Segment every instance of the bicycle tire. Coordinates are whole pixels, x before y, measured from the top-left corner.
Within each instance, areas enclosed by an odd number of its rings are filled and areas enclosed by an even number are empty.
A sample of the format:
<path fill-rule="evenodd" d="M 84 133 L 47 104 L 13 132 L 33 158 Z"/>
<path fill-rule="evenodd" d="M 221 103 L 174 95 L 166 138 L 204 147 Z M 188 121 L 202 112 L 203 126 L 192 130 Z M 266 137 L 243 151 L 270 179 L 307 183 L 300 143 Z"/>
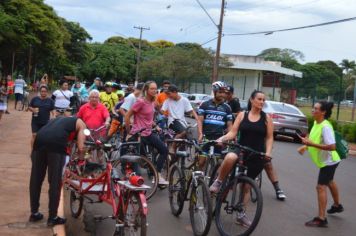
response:
<path fill-rule="evenodd" d="M 77 218 L 79 217 L 82 211 L 83 205 L 83 196 L 77 193 L 73 190 L 70 190 L 70 209 L 72 217 Z M 75 204 L 78 204 L 78 206 L 75 206 Z M 78 195 L 80 196 L 77 196 Z"/>
<path fill-rule="evenodd" d="M 120 213 L 123 217 L 124 222 L 124 226 L 115 231 L 114 236 L 128 236 L 135 235 L 146 236 L 147 234 L 147 218 L 145 214 L 143 214 L 143 204 L 141 200 L 138 192 L 132 191 L 131 191 L 126 199 L 126 203 L 124 203 L 127 207 L 125 208 L 127 212 L 123 212 L 122 207 L 121 208 L 121 213 Z"/>
<path fill-rule="evenodd" d="M 220 235 L 225 236 L 232 235 L 232 233 L 227 232 L 226 228 L 230 228 L 234 235 L 244 236 L 249 235 L 254 231 L 260 219 L 262 213 L 263 203 L 263 199 L 262 194 L 255 181 L 247 176 L 240 176 L 233 180 L 228 183 L 219 193 L 217 199 L 215 215 L 215 222 Z M 233 225 L 237 225 L 237 214 L 239 210 L 245 216 L 249 216 L 246 212 L 247 208 L 241 201 L 241 199 L 244 191 L 240 191 L 238 198 L 238 202 L 233 204 L 229 203 L 229 194 L 232 189 L 233 192 L 231 197 L 232 199 L 237 196 L 235 190 L 243 188 L 247 184 L 251 187 L 250 191 L 256 191 L 257 199 L 256 203 L 250 203 L 249 206 L 251 208 L 250 205 L 255 204 L 256 209 L 255 214 L 249 225 L 242 226 L 238 226 L 233 229 L 230 227 L 224 227 L 224 225 L 222 213 L 226 213 L 233 217 L 232 222 Z M 245 194 L 245 196 L 249 196 L 249 194 Z M 249 212 L 253 212 L 252 210 L 247 211 Z M 236 211 L 236 214 L 233 212 Z"/>
<path fill-rule="evenodd" d="M 212 218 L 212 206 L 210 192 L 206 183 L 203 178 L 198 178 L 197 181 L 197 185 L 196 187 L 193 183 L 192 188 L 192 189 L 190 197 L 190 203 L 189 210 L 191 223 L 194 235 L 199 236 L 204 236 L 208 234 L 210 229 Z M 201 188 L 203 208 L 199 206 L 197 206 L 198 200 L 198 190 L 200 186 Z M 203 226 L 199 228 L 197 224 L 198 218 L 195 217 L 195 212 L 202 213 L 199 218 Z M 202 212 L 206 212 L 206 218 L 205 223 L 201 221 L 204 221 L 204 217 Z"/>
<path fill-rule="evenodd" d="M 261 190 L 262 182 L 262 171 L 255 179 L 257 185 Z M 256 202 L 257 201 L 257 197 L 254 191 L 251 191 L 251 200 L 252 202 Z"/>
<path fill-rule="evenodd" d="M 210 182 L 210 178 L 215 168 L 216 162 L 215 157 L 210 157 L 212 158 L 209 158 L 206 164 L 204 173 L 206 174 L 204 175 L 209 177 L 208 185 Z"/>
<path fill-rule="evenodd" d="M 170 168 L 169 181 L 169 188 L 168 186 L 169 192 L 169 199 L 171 211 L 174 216 L 179 216 L 183 210 L 185 198 L 186 182 L 185 178 L 181 170 L 178 166 L 174 165 Z M 174 175 L 177 174 L 177 176 L 175 180 Z M 178 203 L 175 203 L 175 199 L 176 201 Z"/>

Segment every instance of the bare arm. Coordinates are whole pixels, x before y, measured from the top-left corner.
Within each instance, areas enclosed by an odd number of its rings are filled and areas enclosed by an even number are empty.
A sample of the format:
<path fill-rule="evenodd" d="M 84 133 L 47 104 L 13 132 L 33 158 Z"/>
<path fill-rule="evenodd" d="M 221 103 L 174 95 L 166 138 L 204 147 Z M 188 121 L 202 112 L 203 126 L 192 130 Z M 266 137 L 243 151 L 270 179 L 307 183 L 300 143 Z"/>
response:
<path fill-rule="evenodd" d="M 130 119 L 133 114 L 133 110 L 131 108 L 126 114 L 124 118 L 125 122 L 125 127 L 128 133 L 129 133 L 130 129 Z"/>
<path fill-rule="evenodd" d="M 237 135 L 239 128 L 239 126 L 243 118 L 244 114 L 245 113 L 239 113 L 239 114 L 236 118 L 234 123 L 231 128 L 227 134 L 219 138 L 219 141 L 226 141 L 235 139 Z"/>
<path fill-rule="evenodd" d="M 76 125 L 77 139 L 77 145 L 79 153 L 84 153 L 84 143 L 86 139 L 86 136 L 84 134 L 84 129 L 86 129 L 87 128 L 85 124 L 81 119 L 77 119 Z"/>
<path fill-rule="evenodd" d="M 267 123 L 267 128 L 266 145 L 266 156 L 270 157 L 272 152 L 273 142 L 273 130 L 274 132 L 273 122 L 269 115 L 267 114 L 266 113 Z"/>
<path fill-rule="evenodd" d="M 336 144 L 317 144 L 311 141 L 310 139 L 301 137 L 299 136 L 301 139 L 304 145 L 305 144 L 307 146 L 315 147 L 316 148 L 327 151 L 332 151 L 336 150 Z"/>
<path fill-rule="evenodd" d="M 203 138 L 203 126 L 204 116 L 198 116 L 197 122 L 198 132 L 198 141 L 201 142 Z"/>
<path fill-rule="evenodd" d="M 127 111 L 125 110 L 126 109 L 120 108 L 118 112 L 120 113 L 118 114 L 120 114 L 124 117 L 126 115 Z"/>

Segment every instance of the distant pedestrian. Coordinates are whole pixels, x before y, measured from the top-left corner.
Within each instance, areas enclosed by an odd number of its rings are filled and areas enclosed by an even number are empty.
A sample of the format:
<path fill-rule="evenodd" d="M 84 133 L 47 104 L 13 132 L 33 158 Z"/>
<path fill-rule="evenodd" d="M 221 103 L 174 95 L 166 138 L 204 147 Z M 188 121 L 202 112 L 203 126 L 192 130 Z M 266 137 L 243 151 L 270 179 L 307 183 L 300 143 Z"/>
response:
<path fill-rule="evenodd" d="M 41 79 L 39 83 L 39 86 L 46 85 L 44 86 L 48 86 L 48 75 L 45 73 Z"/>
<path fill-rule="evenodd" d="M 3 114 L 6 112 L 7 108 L 7 99 L 8 95 L 7 82 L 5 79 L 2 79 L 0 82 L 0 121 L 1 119 Z"/>
<path fill-rule="evenodd" d="M 7 109 L 5 113 L 8 114 L 10 114 L 8 110 L 8 106 L 9 108 L 8 104 L 10 97 L 14 92 L 14 83 L 12 79 L 12 77 L 13 76 L 9 75 L 7 77 L 7 88 L 8 92 L 7 101 Z"/>
<path fill-rule="evenodd" d="M 59 82 L 60 87 L 61 88 L 53 92 L 52 97 L 52 98 L 55 102 L 55 109 L 58 110 L 64 110 L 68 108 L 71 104 L 73 101 L 73 94 L 69 89 L 68 91 L 69 86 L 67 81 L 63 79 Z M 58 111 L 56 115 L 59 115 Z"/>
<path fill-rule="evenodd" d="M 32 130 L 31 148 L 32 148 L 34 140 L 38 131 L 45 125 L 47 124 L 50 119 L 51 113 L 53 118 L 55 116 L 54 109 L 54 101 L 50 98 L 48 96 L 48 87 L 44 85 L 42 85 L 39 90 L 40 95 L 33 98 L 30 102 L 29 110 L 33 113 L 32 116 L 31 126 Z"/>
<path fill-rule="evenodd" d="M 25 92 L 25 88 L 27 85 L 25 81 L 24 80 L 22 75 L 19 75 L 17 79 L 15 80 L 14 84 L 15 102 L 15 109 L 16 111 L 17 104 L 20 100 L 21 101 L 21 105 L 22 107 L 23 97 Z"/>
<path fill-rule="evenodd" d="M 344 209 L 340 202 L 338 188 L 334 179 L 335 171 L 340 161 L 340 157 L 336 151 L 336 144 L 333 127 L 327 119 L 331 116 L 332 110 L 334 104 L 332 102 L 320 101 L 313 106 L 312 114 L 314 121 L 313 126 L 308 138 L 299 137 L 306 146 L 313 162 L 320 169 L 318 179 L 317 187 L 318 205 L 319 209 L 318 216 L 305 223 L 306 226 L 317 227 L 327 227 L 328 223 L 326 216 L 327 198 L 327 187 L 330 190 L 334 203 L 327 212 L 328 214 L 341 213 Z"/>

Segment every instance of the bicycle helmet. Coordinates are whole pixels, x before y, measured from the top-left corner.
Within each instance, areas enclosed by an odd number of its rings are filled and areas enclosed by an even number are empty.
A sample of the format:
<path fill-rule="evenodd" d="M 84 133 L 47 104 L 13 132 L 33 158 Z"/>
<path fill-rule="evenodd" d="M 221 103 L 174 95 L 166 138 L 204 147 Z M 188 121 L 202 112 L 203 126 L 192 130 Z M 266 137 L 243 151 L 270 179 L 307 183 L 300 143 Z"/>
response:
<path fill-rule="evenodd" d="M 112 87 L 113 85 L 114 84 L 110 81 L 109 81 L 105 83 L 105 87 Z"/>
<path fill-rule="evenodd" d="M 217 81 L 213 83 L 212 84 L 212 88 L 214 92 L 220 90 L 225 89 L 227 88 L 227 84 L 225 82 L 221 81 Z"/>
<path fill-rule="evenodd" d="M 102 80 L 98 77 L 97 76 L 94 80 L 100 81 Z"/>

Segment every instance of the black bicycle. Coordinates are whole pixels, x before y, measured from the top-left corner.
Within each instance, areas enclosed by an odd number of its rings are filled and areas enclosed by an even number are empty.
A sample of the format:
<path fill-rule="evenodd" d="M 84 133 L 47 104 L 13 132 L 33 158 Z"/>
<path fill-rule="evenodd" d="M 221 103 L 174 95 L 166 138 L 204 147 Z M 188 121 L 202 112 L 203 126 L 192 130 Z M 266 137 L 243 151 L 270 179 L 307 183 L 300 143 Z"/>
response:
<path fill-rule="evenodd" d="M 169 178 L 169 200 L 172 214 L 176 216 L 180 215 L 184 206 L 184 202 L 190 200 L 189 210 L 191 223 L 194 235 L 207 235 L 210 229 L 212 218 L 212 209 L 211 198 L 209 190 L 205 180 L 204 172 L 198 170 L 198 155 L 195 155 L 194 160 L 188 167 L 185 162 L 190 155 L 187 151 L 176 151 L 177 162 L 170 167 Z M 179 145 L 190 146 L 195 146 L 198 151 L 199 147 L 196 142 L 185 139 L 175 139 L 173 140 L 167 140 L 168 143 L 173 142 L 177 144 L 179 150 Z M 190 194 L 188 199 L 189 192 Z"/>
<path fill-rule="evenodd" d="M 255 180 L 247 176 L 247 167 L 245 164 L 246 160 L 253 158 L 265 158 L 265 153 L 259 152 L 245 146 L 239 144 L 225 143 L 225 145 L 237 147 L 241 150 L 241 154 L 239 156 L 239 160 L 232 169 L 229 175 L 224 181 L 216 199 L 215 218 L 216 225 L 220 234 L 224 236 L 233 235 L 242 235 L 240 236 L 250 235 L 255 229 L 259 222 L 262 213 L 263 205 L 263 199 L 262 194 Z M 251 196 L 255 196 L 254 202 Z"/>

